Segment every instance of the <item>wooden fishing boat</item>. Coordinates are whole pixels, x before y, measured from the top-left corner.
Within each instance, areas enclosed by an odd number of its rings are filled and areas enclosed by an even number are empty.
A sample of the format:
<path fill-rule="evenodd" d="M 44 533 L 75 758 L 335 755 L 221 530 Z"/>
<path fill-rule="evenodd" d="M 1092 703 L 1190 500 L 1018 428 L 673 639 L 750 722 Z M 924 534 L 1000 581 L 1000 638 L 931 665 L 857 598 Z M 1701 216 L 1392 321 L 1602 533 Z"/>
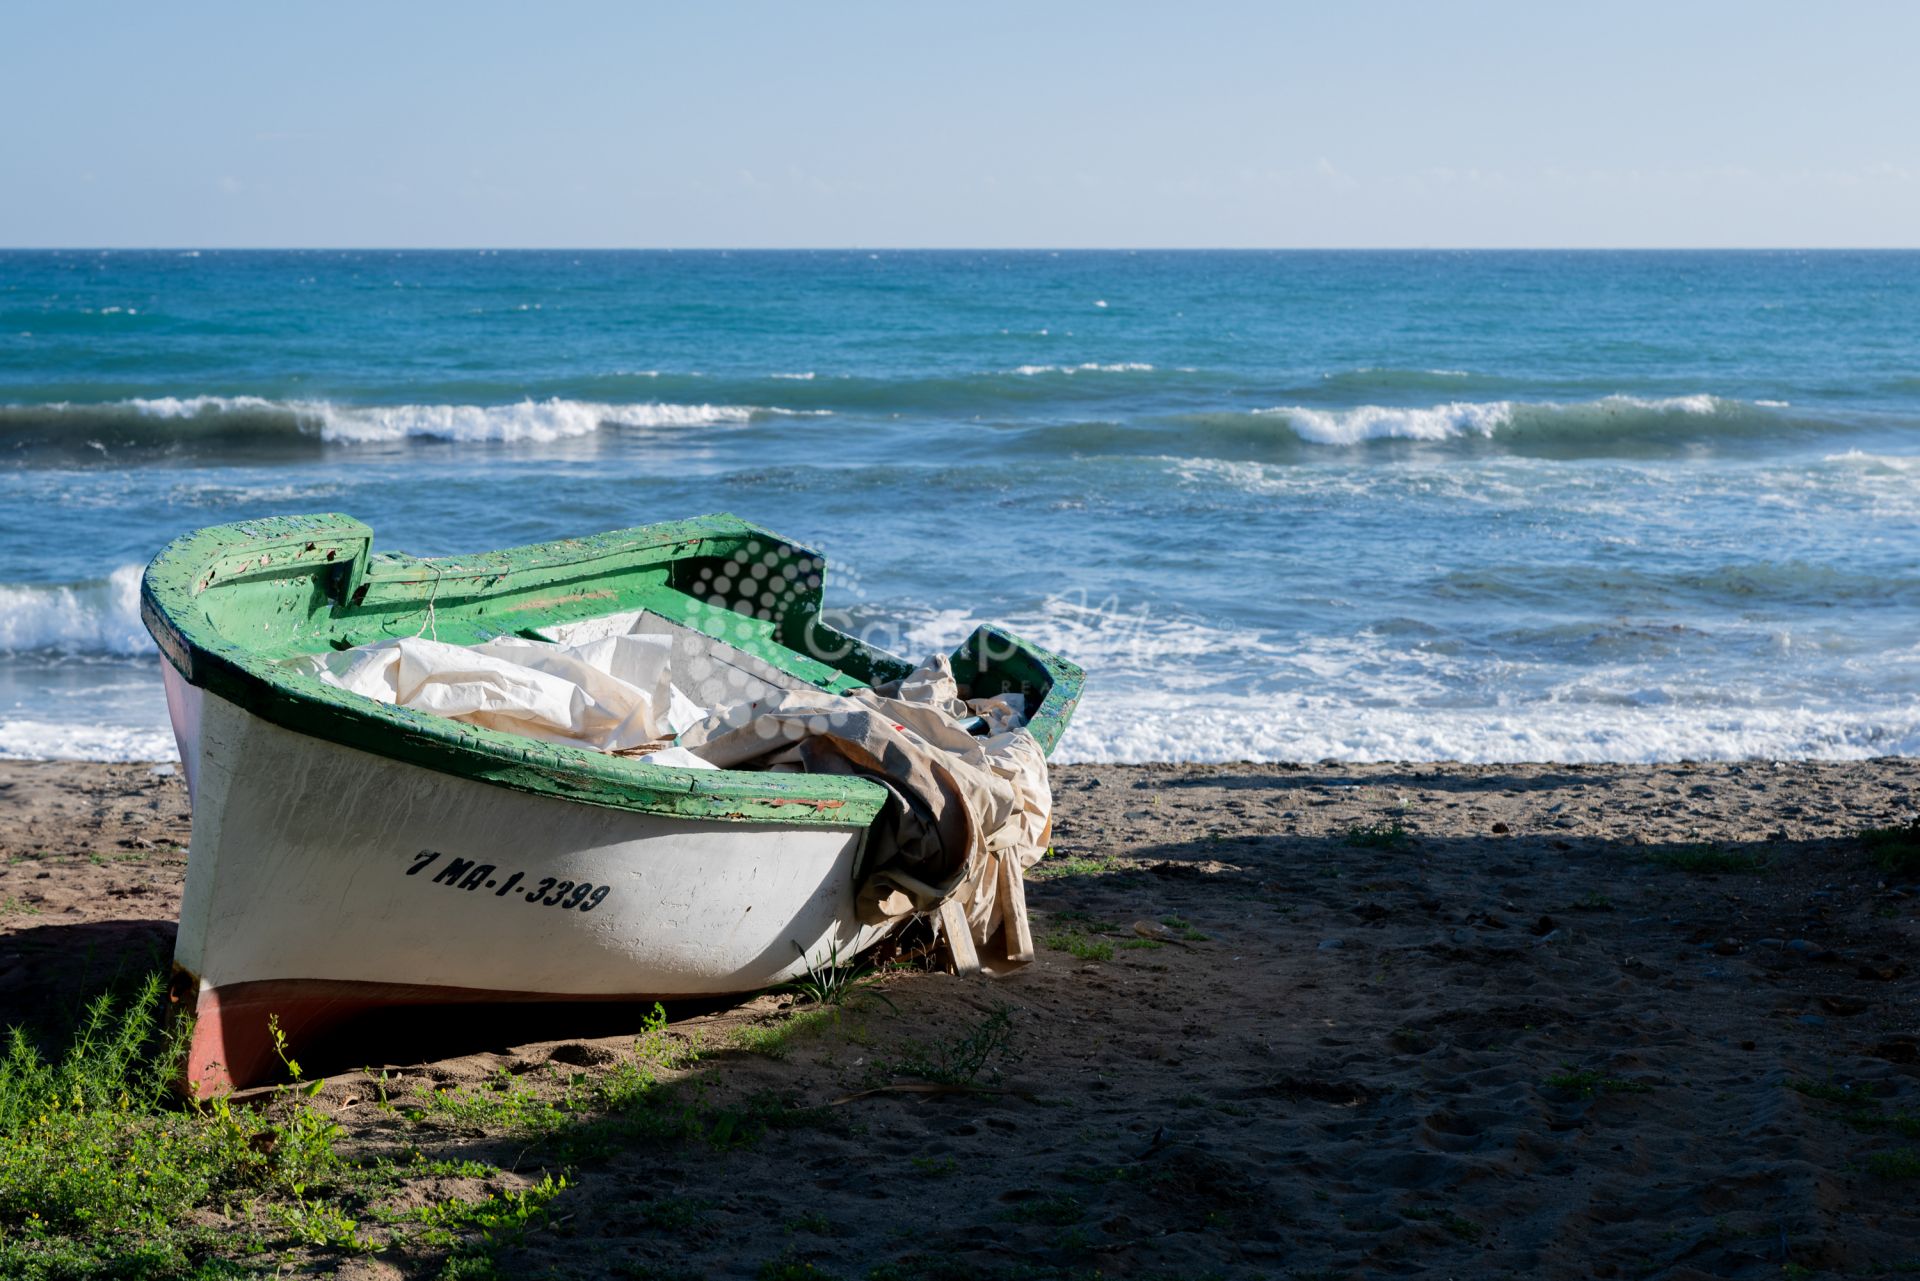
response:
<path fill-rule="evenodd" d="M 372 530 L 341 514 L 265 519 L 204 529 L 172 542 L 146 570 L 141 612 L 162 653 L 167 700 L 193 804 L 193 828 L 171 997 L 194 1021 L 187 1081 L 201 1093 L 265 1080 L 274 1064 L 268 1016 L 297 1041 L 369 1007 L 391 1004 L 668 998 L 753 992 L 870 945 L 879 934 L 852 910 L 868 828 L 889 795 L 879 783 L 853 776 L 678 768 L 489 729 L 358 696 L 301 672 L 287 660 L 423 632 L 462 646 L 606 618 L 671 637 L 676 677 L 702 705 L 743 690 L 803 688 L 842 692 L 905 676 L 911 665 L 838 629 L 822 616 L 823 562 L 814 552 L 725 514 L 476 555 L 429 559 L 372 551 Z M 953 653 L 953 671 L 968 695 L 1025 694 L 1032 735 L 1051 753 L 1079 697 L 1080 669 L 997 628 L 982 627 Z"/>

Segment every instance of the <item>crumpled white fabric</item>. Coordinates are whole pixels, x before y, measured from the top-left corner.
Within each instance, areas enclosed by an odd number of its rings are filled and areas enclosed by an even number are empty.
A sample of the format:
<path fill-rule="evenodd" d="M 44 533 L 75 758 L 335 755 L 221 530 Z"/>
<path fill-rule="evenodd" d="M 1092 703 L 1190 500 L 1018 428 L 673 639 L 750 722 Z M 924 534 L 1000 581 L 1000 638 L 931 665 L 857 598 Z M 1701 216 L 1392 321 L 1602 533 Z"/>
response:
<path fill-rule="evenodd" d="M 1026 929 L 1021 877 L 1044 853 L 1050 834 L 1051 795 L 1044 750 L 1027 730 L 1025 697 L 1016 693 L 963 701 L 948 659 L 935 656 L 899 682 L 837 695 L 811 686 L 781 690 L 709 710 L 699 707 L 670 680 L 673 643 L 668 635 L 625 633 L 568 644 L 503 636 L 470 648 L 412 636 L 289 661 L 289 666 L 346 691 L 453 719 L 546 741 L 638 755 L 642 761 L 676 768 L 786 770 L 857 775 L 881 783 L 891 796 L 871 832 L 866 876 L 855 897 L 861 920 L 874 927 L 959 906 L 975 943 L 983 945 L 1005 928 L 1011 957 L 1015 918 Z M 984 721 L 985 736 L 971 733 L 965 724 L 976 715 Z"/>
<path fill-rule="evenodd" d="M 705 713 L 671 685 L 670 677 L 671 642 L 663 636 L 616 635 L 573 646 L 505 636 L 469 648 L 418 637 L 398 638 L 347 651 L 300 657 L 288 665 L 324 682 L 364 696 L 468 723 L 557 743 L 621 752 L 664 742 L 701 719 Z"/>

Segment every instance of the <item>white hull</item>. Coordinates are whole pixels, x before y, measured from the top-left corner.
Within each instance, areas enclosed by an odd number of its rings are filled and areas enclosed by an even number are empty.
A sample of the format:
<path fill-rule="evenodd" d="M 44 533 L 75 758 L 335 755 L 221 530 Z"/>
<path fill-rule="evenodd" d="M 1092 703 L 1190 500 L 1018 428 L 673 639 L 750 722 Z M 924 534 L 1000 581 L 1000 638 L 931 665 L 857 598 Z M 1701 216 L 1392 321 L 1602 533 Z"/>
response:
<path fill-rule="evenodd" d="M 268 1004 L 284 1001 L 283 1026 L 317 995 L 335 1007 L 485 995 L 511 999 L 674 997 L 749 992 L 795 977 L 833 953 L 849 956 L 876 940 L 854 917 L 863 828 L 687 820 L 562 801 L 406 764 L 279 728 L 182 680 L 167 666 L 168 695 L 193 796 L 193 835 L 175 961 L 208 1030 L 197 1036 L 189 1074 L 204 1087 L 248 1077 Z"/>

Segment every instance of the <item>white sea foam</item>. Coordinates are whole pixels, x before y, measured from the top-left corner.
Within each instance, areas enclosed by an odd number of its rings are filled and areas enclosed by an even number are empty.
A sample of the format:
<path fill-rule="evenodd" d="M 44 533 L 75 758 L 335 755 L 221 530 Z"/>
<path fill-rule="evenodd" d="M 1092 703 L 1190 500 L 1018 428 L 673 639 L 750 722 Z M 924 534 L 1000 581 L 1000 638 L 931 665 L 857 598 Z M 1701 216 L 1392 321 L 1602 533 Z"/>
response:
<path fill-rule="evenodd" d="M 341 493 L 342 485 L 332 482 L 309 483 L 225 484 L 197 479 L 174 485 L 167 493 L 167 501 L 182 507 L 226 508 L 252 504 L 312 505 L 329 501 Z M 77 505 L 106 505 L 120 500 L 118 494 L 106 493 L 98 495 L 74 495 L 69 499 Z"/>
<path fill-rule="evenodd" d="M 0 654 L 51 652 L 129 656 L 151 652 L 155 648 L 139 616 L 140 565 L 123 565 L 104 580 L 79 584 L 0 584 Z"/>
<path fill-rule="evenodd" d="M 1674 397 L 1651 398 L 1617 395 L 1580 403 L 1495 401 L 1447 403 L 1424 408 L 1370 405 L 1334 410 L 1297 406 L 1281 406 L 1254 412 L 1283 418 L 1299 438 L 1317 444 L 1346 445 L 1381 439 L 1436 441 L 1476 437 L 1490 438 L 1524 417 L 1544 420 L 1559 417 L 1595 420 L 1596 424 L 1629 413 L 1709 415 L 1719 411 L 1724 403 L 1709 394 Z"/>
<path fill-rule="evenodd" d="M 1876 470 L 1894 473 L 1904 473 L 1920 469 L 1920 456 L 1906 455 L 1890 455 L 1864 452 L 1856 448 L 1822 457 L 1824 462 L 1844 464 L 1865 470 Z"/>
<path fill-rule="evenodd" d="M 1920 708 L 1876 712 L 1804 709 L 1722 708 L 1679 711 L 1669 707 L 1572 707 L 1558 703 L 1470 709 L 1385 708 L 1332 698 L 1239 699 L 1093 684 L 1088 691 L 1059 750 L 1059 760 L 1101 762 L 1275 760 L 1522 762 L 1670 762 L 1679 760 L 1788 759 L 1863 759 L 1920 752 Z"/>
<path fill-rule="evenodd" d="M 346 406 L 327 401 L 274 401 L 255 396 L 134 399 L 124 404 L 143 416 L 167 419 L 208 419 L 223 415 L 280 415 L 332 442 L 371 442 L 418 438 L 482 442 L 545 442 L 591 434 L 604 426 L 645 428 L 690 427 L 746 423 L 763 416 L 822 416 L 830 411 L 803 411 L 772 407 L 654 402 L 611 404 L 554 398 L 503 405 L 417 404 L 382 406 Z"/>
<path fill-rule="evenodd" d="M 1217 680 L 1221 671 L 1239 670 L 1272 657 L 1258 633 L 1245 629 L 1223 627 L 1184 617 L 1162 618 L 1143 606 L 1113 597 L 1098 599 L 1077 595 L 1052 598 L 1038 609 L 997 620 L 1033 642 L 1062 653 L 1105 676 L 1151 678 L 1173 685 Z M 964 610 L 901 611 L 894 618 L 895 634 L 872 637 L 881 647 L 917 657 L 950 650 L 987 619 Z"/>
<path fill-rule="evenodd" d="M 1818 710 L 1583 706 L 1547 702 L 1519 707 L 1449 708 L 1386 708 L 1334 698 L 1234 696 L 1181 680 L 1158 685 L 1115 679 L 1097 671 L 1055 756 L 1059 762 L 1392 761 L 1655 763 L 1688 760 L 1801 759 L 1853 760 L 1920 753 L 1920 708 L 1879 712 Z M 84 718 L 63 721 L 0 718 L 0 759 L 170 760 L 177 754 L 165 725 L 104 724 Z"/>
<path fill-rule="evenodd" d="M 1512 402 L 1455 402 L 1428 408 L 1407 408 L 1367 405 L 1345 410 L 1327 411 L 1297 406 L 1279 407 L 1259 412 L 1283 417 L 1296 434 L 1308 442 L 1335 445 L 1350 445 L 1373 439 L 1448 440 L 1470 435 L 1489 437 L 1512 421 Z"/>
<path fill-rule="evenodd" d="M 1635 669 L 1621 669 L 1625 692 L 1543 687 L 1532 697 L 1481 702 L 1464 697 L 1473 660 L 1393 643 L 1373 635 L 1283 637 L 1188 617 L 1166 618 L 1116 602 L 1060 598 L 1001 619 L 1015 633 L 1066 654 L 1089 670 L 1090 683 L 1057 756 L 1067 762 L 1258 761 L 1669 762 L 1684 759 L 1854 759 L 1920 753 L 1920 701 L 1867 709 L 1769 705 L 1730 689 L 1708 703 L 1688 698 L 1686 690 L 1634 685 Z M 897 631 L 869 638 L 915 657 L 949 650 L 984 619 L 966 610 L 896 610 Z"/>
<path fill-rule="evenodd" d="M 1050 374 L 1072 375 L 1078 373 L 1096 372 L 1105 373 L 1138 372 L 1151 372 L 1156 367 L 1149 363 L 1128 361 L 1108 363 L 1090 362 L 1069 365 L 1049 364 L 1027 364 L 1016 367 L 1012 372 L 1022 376 L 1036 376 Z"/>
<path fill-rule="evenodd" d="M 1500 459 L 1469 470 L 1438 468 L 1417 464 L 1356 468 L 1304 468 L 1297 465 L 1165 455 L 1152 458 L 1182 485 L 1206 492 L 1229 490 L 1253 494 L 1337 501 L 1442 501 L 1478 507 L 1525 507 L 1540 501 L 1543 493 L 1556 505 L 1576 504 L 1583 511 L 1620 511 L 1618 484 L 1610 478 L 1548 470 L 1523 459 Z"/>
<path fill-rule="evenodd" d="M 1389 366 L 1363 366 L 1356 369 L 1321 373 L 1322 380 L 1335 381 L 1374 376 L 1404 377 L 1410 373 L 1420 376 L 1450 378 L 1472 378 L 1471 371 L 1451 368 L 1427 368 L 1411 371 Z"/>
<path fill-rule="evenodd" d="M 802 372 L 776 372 L 771 375 L 773 379 L 796 381 L 813 381 L 818 376 L 812 370 Z"/>
<path fill-rule="evenodd" d="M 0 758 L 17 760 L 170 761 L 178 758 L 177 748 L 170 729 L 164 726 L 131 727 L 80 722 L 58 723 L 40 720 L 0 718 Z"/>
<path fill-rule="evenodd" d="M 1700 394 L 1651 399 L 1629 396 L 1611 396 L 1594 403 L 1598 407 L 1612 409 L 1638 409 L 1656 412 L 1679 412 L 1695 415 L 1715 414 L 1724 403 L 1710 394 Z"/>
<path fill-rule="evenodd" d="M 272 412 L 290 410 L 290 405 L 255 396 L 233 396 L 199 395 L 185 398 L 175 397 L 137 398 L 119 403 L 143 416 L 165 419 L 181 419 L 242 412 Z M 77 405 L 62 401 L 50 408 L 72 412 L 84 412 L 102 407 Z"/>
<path fill-rule="evenodd" d="M 588 435 L 605 425 L 636 427 L 690 427 L 749 422 L 759 411 L 751 407 L 654 403 L 615 405 L 554 399 L 503 406 L 445 405 L 412 405 L 346 408 L 327 404 L 305 408 L 319 417 L 322 437 L 337 441 L 384 441 L 420 437 L 457 441 L 542 442 Z"/>

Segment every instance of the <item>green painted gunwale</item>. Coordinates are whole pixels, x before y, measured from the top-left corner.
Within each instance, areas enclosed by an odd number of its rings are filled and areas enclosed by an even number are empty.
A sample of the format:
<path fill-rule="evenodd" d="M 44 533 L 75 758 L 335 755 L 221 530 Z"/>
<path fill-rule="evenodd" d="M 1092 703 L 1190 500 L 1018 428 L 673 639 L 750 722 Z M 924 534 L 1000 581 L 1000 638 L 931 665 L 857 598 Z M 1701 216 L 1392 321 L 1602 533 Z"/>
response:
<path fill-rule="evenodd" d="M 527 792 L 626 810 L 704 820 L 865 827 L 879 811 L 887 792 L 872 781 L 837 776 L 676 769 L 480 728 L 353 695 L 281 666 L 283 659 L 430 631 L 456 645 L 643 607 L 702 631 L 824 689 L 837 692 L 904 675 L 911 665 L 839 632 L 819 617 L 824 563 L 815 552 L 723 513 L 487 553 L 429 559 L 372 551 L 372 529 L 342 514 L 268 518 L 202 529 L 169 543 L 147 568 L 142 587 L 142 616 L 166 659 L 187 681 L 287 729 L 390 758 Z M 1029 726 L 1049 754 L 1064 731 L 1081 691 L 1081 669 L 998 628 L 982 627 L 954 653 L 955 672 L 969 696 L 1020 688 L 1039 704 Z M 765 596 L 723 609 L 693 595 L 716 569 L 745 573 L 757 564 L 769 571 L 751 586 L 782 588 L 771 608 Z"/>

